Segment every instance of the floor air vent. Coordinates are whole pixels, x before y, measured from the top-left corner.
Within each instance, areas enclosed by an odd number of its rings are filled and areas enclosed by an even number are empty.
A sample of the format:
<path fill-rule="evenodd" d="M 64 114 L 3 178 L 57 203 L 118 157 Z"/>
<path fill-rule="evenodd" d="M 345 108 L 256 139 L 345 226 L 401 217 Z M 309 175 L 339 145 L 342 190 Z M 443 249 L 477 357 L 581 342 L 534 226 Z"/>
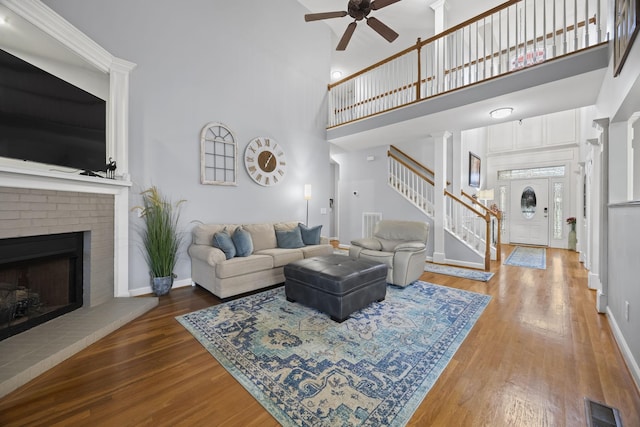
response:
<path fill-rule="evenodd" d="M 623 427 L 618 409 L 606 405 L 601 403 L 595 402 L 585 397 L 585 406 L 587 422 L 587 427 Z"/>

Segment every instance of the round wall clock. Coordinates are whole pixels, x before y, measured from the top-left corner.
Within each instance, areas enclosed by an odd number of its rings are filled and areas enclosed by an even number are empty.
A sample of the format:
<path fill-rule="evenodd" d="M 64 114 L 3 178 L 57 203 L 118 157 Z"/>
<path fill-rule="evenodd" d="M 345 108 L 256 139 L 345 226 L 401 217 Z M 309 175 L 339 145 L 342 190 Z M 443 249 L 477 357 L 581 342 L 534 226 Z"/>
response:
<path fill-rule="evenodd" d="M 263 186 L 269 186 L 274 185 L 283 180 L 285 176 L 287 164 L 284 152 L 282 148 L 275 140 L 265 137 L 257 137 L 250 141 L 245 150 L 244 161 L 246 169 L 251 178 L 257 183 Z"/>

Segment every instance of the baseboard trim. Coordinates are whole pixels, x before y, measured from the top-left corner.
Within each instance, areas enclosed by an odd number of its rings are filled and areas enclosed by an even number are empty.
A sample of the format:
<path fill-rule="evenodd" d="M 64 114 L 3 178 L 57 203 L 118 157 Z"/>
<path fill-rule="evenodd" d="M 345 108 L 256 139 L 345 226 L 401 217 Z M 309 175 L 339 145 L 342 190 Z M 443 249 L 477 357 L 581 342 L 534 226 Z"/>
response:
<path fill-rule="evenodd" d="M 599 275 L 591 272 L 589 272 L 588 275 L 588 288 L 593 290 L 602 289 L 602 286 L 599 277 Z"/>
<path fill-rule="evenodd" d="M 622 354 L 628 369 L 631 373 L 637 390 L 640 394 L 640 367 L 634 357 L 626 341 L 610 308 L 611 307 L 607 307 L 607 317 L 616 342 Z"/>

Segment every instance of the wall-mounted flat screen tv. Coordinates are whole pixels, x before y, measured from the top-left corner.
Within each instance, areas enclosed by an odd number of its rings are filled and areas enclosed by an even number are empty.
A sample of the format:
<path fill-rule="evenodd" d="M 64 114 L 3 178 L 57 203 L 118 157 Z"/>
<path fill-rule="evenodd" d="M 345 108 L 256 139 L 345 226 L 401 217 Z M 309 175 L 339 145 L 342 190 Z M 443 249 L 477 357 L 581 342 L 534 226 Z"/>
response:
<path fill-rule="evenodd" d="M 99 98 L 5 51 L 0 49 L 0 156 L 22 160 L 69 167 L 86 171 L 104 171 L 106 163 L 106 102 Z"/>

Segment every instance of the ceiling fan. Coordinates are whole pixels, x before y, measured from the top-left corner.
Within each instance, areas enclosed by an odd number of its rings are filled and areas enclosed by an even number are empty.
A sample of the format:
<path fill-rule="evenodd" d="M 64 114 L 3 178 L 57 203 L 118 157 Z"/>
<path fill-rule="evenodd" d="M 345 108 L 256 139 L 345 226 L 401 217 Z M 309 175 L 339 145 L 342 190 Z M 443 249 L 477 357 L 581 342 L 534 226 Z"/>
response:
<path fill-rule="evenodd" d="M 355 30 L 358 21 L 365 19 L 369 26 L 388 41 L 392 42 L 398 37 L 398 33 L 374 17 L 368 17 L 371 11 L 383 8 L 401 0 L 349 0 L 348 7 L 348 11 L 343 11 L 305 14 L 305 22 L 344 17 L 348 15 L 355 20 L 349 24 L 338 44 L 336 50 L 341 51 L 345 50 Z"/>

